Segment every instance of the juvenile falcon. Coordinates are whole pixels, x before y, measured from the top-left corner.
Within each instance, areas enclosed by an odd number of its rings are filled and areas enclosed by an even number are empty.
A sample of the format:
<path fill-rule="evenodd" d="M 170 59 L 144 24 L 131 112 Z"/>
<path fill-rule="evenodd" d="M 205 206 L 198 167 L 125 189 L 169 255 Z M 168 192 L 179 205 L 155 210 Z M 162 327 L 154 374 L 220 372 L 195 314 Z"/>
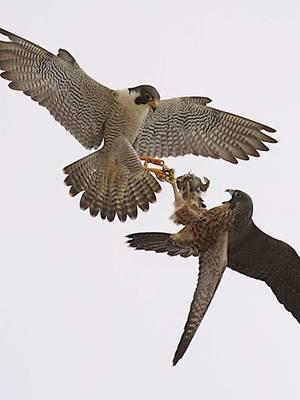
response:
<path fill-rule="evenodd" d="M 278 300 L 296 319 L 300 324 L 300 258 L 294 249 L 286 243 L 276 239 L 266 234 L 256 226 L 252 219 L 253 209 L 253 202 L 249 195 L 239 190 L 230 191 L 232 197 L 240 197 L 240 212 L 236 217 L 229 230 L 228 259 L 228 267 L 248 276 L 263 281 L 272 289 Z M 167 233 L 148 233 L 136 233 L 128 236 L 130 246 L 139 249 L 154 251 L 159 253 L 166 252 L 171 256 L 178 255 L 185 257 L 198 255 L 190 248 L 185 248 L 178 246 L 170 241 L 171 234 Z"/>
<path fill-rule="evenodd" d="M 122 90 L 112 90 L 95 81 L 84 72 L 70 53 L 62 49 L 55 55 L 35 44 L 1 28 L 0 33 L 10 40 L 0 42 L 0 68 L 4 71 L 0 76 L 10 81 L 9 87 L 23 92 L 41 105 L 47 108 L 51 115 L 73 135 L 85 148 L 98 150 L 66 167 L 63 171 L 68 175 L 64 182 L 70 187 L 70 194 L 74 196 L 83 191 L 80 203 L 81 209 L 89 209 L 92 216 L 100 214 L 103 219 L 113 220 L 116 213 L 121 221 L 125 221 L 128 215 L 132 219 L 137 217 L 137 207 L 145 211 L 156 198 L 155 194 L 161 190 L 160 185 L 150 171 L 163 176 L 165 172 L 158 169 L 143 168 L 139 158 L 152 161 L 152 157 L 164 157 L 191 154 L 223 159 L 232 163 L 237 163 L 237 159 L 249 160 L 249 155 L 259 157 L 259 151 L 269 150 L 263 142 L 275 143 L 277 141 L 261 131 L 276 132 L 273 128 L 242 117 L 208 107 L 210 99 L 202 97 L 183 97 L 164 100 L 159 103 L 160 95 L 153 86 L 143 85 Z M 155 160 L 160 166 L 164 163 Z"/>
<path fill-rule="evenodd" d="M 179 254 L 199 256 L 199 268 L 198 281 L 190 309 L 187 321 L 173 360 L 173 365 L 176 365 L 186 351 L 207 310 L 222 277 L 224 271 L 228 263 L 228 244 L 229 228 L 239 214 L 241 205 L 241 197 L 238 192 L 234 193 L 230 201 L 226 202 L 222 205 L 208 210 L 203 207 L 199 207 L 199 203 L 195 202 L 192 195 L 188 200 L 183 200 L 176 188 L 176 182 L 171 180 L 175 195 L 175 204 L 176 210 L 172 217 L 175 223 L 185 225 L 180 231 L 174 234 L 168 234 L 164 238 L 160 237 L 161 245 L 168 249 L 172 255 Z M 134 234 L 129 236 L 131 246 L 149 250 L 148 244 L 152 239 L 151 234 L 148 234 L 148 240 L 145 246 L 139 246 L 140 240 L 143 234 Z M 160 252 L 162 248 L 159 247 L 154 250 Z M 155 235 L 165 235 L 167 234 L 152 234 Z M 185 182 L 190 186 L 188 181 Z"/>

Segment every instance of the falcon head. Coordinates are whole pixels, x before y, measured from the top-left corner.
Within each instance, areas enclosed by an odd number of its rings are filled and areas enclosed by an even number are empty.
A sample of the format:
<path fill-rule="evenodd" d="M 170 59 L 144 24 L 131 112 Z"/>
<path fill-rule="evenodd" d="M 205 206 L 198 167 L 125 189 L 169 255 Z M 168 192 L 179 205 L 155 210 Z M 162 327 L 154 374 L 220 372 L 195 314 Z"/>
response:
<path fill-rule="evenodd" d="M 158 92 L 153 86 L 147 85 L 141 85 L 136 87 L 128 89 L 130 94 L 136 94 L 135 103 L 135 104 L 139 105 L 141 104 L 150 106 L 154 112 L 156 110 L 159 104 L 160 96 Z"/>
<path fill-rule="evenodd" d="M 252 200 L 249 195 L 244 192 L 240 190 L 227 189 L 226 192 L 227 192 L 232 196 L 231 199 L 227 202 L 223 202 L 225 203 L 238 204 L 236 203 L 243 204 L 252 204 Z"/>
<path fill-rule="evenodd" d="M 244 223 L 250 221 L 252 217 L 253 211 L 253 203 L 251 197 L 246 193 L 240 190 L 227 189 L 226 192 L 227 192 L 232 196 L 230 200 L 228 201 L 223 202 L 223 204 L 230 204 L 231 206 L 232 207 L 239 206 L 240 210 L 240 215 L 238 218 L 242 219 Z"/>
<path fill-rule="evenodd" d="M 232 196 L 230 200 L 224 203 L 235 205 L 239 205 L 239 212 L 234 222 L 230 228 L 230 242 L 235 244 L 239 242 L 243 236 L 243 232 L 246 232 L 248 228 L 252 224 L 253 204 L 251 197 L 243 191 L 237 190 L 227 189 L 226 191 Z"/>

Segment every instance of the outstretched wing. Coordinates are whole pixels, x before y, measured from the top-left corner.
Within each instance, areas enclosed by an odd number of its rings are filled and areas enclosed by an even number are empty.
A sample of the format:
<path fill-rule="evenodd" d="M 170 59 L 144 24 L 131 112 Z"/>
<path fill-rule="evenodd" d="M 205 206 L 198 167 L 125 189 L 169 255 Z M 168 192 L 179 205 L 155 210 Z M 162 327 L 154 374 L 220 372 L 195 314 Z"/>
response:
<path fill-rule="evenodd" d="M 22 38 L 0 28 L 0 33 L 10 39 L 10 42 L 0 41 L 0 69 L 5 71 L 0 75 L 4 78 L 11 81 L 9 87 L 13 89 L 22 91 L 43 106 L 47 108 L 51 115 L 60 123 L 85 147 L 89 149 L 98 147 L 103 139 L 103 125 L 114 97 L 113 91 L 101 85 L 91 78 L 81 69 L 72 55 L 65 50 L 60 49 L 57 56 L 38 46 Z"/>
<path fill-rule="evenodd" d="M 249 155 L 259 157 L 258 150 L 269 150 L 263 142 L 276 143 L 276 140 L 265 134 L 261 131 L 275 132 L 274 129 L 254 121 L 229 113 L 211 108 L 205 105 L 211 100 L 200 97 L 180 97 L 161 101 L 160 105 L 155 113 L 150 113 L 146 121 L 143 129 L 138 136 L 134 145 L 140 156 L 155 156 L 159 157 L 178 156 L 188 154 L 200 155 L 217 159 L 221 158 L 232 163 L 237 163 L 237 159 L 249 159 Z"/>
<path fill-rule="evenodd" d="M 253 278 L 265 281 L 267 285 L 271 288 L 280 303 L 284 305 L 287 310 L 291 312 L 300 324 L 300 258 L 294 249 L 285 242 L 272 238 L 263 232 L 253 223 L 240 243 L 235 247 L 229 246 L 229 257 L 228 266 L 233 269 L 241 273 Z"/>
<path fill-rule="evenodd" d="M 226 233 L 220 241 L 218 241 L 217 246 L 212 247 L 199 258 L 199 270 L 197 286 L 194 295 L 191 305 L 187 321 L 173 360 L 173 365 L 176 365 L 178 361 L 182 358 L 188 347 L 200 324 L 210 304 L 221 279 L 224 271 L 227 265 L 228 233 Z"/>
<path fill-rule="evenodd" d="M 161 253 L 166 252 L 168 255 L 173 256 L 179 255 L 185 258 L 191 256 L 199 256 L 199 254 L 189 247 L 180 247 L 170 239 L 171 234 L 167 233 L 149 232 L 145 232 L 141 233 L 135 233 L 127 235 L 128 241 L 129 246 L 134 248 L 137 250 L 153 251 L 157 253 Z"/>

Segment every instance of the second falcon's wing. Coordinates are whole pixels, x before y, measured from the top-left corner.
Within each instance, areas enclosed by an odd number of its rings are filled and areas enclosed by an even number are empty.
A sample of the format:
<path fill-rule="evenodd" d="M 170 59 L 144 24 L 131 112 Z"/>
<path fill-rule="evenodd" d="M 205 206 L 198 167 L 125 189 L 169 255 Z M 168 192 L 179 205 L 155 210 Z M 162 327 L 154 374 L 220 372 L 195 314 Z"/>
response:
<path fill-rule="evenodd" d="M 174 256 L 179 255 L 185 258 L 191 256 L 199 256 L 191 247 L 181 247 L 176 244 L 171 238 L 172 234 L 168 233 L 150 232 L 141 232 L 127 235 L 128 241 L 129 246 L 134 248 L 137 250 L 153 251 L 157 253 L 166 253 L 170 256 Z"/>
<path fill-rule="evenodd" d="M 291 312 L 300 324 L 300 258 L 294 249 L 285 242 L 275 239 L 261 231 L 253 222 L 243 237 L 242 241 L 238 243 L 236 247 L 229 246 L 229 255 L 228 266 L 233 269 L 241 273 L 253 278 L 265 281 L 267 285 L 271 288 L 280 303 L 284 305 L 287 310 Z"/>
<path fill-rule="evenodd" d="M 176 351 L 173 361 L 173 365 L 176 365 L 179 360 L 183 357 L 203 318 L 210 304 L 222 277 L 224 271 L 227 265 L 228 233 L 225 233 L 223 237 L 216 245 L 212 247 L 199 257 L 199 270 L 197 286 L 194 295 L 191 305 L 187 321 L 185 325 L 184 330 Z"/>

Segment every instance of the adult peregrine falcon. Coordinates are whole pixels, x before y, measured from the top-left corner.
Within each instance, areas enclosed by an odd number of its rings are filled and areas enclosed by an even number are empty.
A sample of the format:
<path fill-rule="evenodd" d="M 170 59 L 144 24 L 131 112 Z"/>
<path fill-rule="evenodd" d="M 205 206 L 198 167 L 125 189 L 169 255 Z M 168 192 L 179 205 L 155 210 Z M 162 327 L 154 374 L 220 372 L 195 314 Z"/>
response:
<path fill-rule="evenodd" d="M 156 172 L 158 176 L 164 172 L 142 166 L 139 158 L 176 156 L 191 154 L 223 159 L 236 164 L 238 159 L 248 160 L 250 156 L 259 156 L 258 151 L 269 150 L 263 142 L 275 143 L 277 141 L 261 131 L 276 132 L 273 128 L 242 117 L 208 107 L 210 99 L 202 97 L 185 97 L 163 100 L 159 103 L 160 96 L 154 87 L 147 85 L 121 90 L 112 90 L 95 81 L 84 72 L 70 53 L 62 49 L 55 55 L 35 44 L 1 28 L 0 33 L 11 41 L 0 41 L 0 69 L 4 70 L 1 76 L 10 81 L 9 88 L 22 91 L 47 109 L 85 148 L 98 150 L 66 167 L 63 171 L 68 175 L 65 182 L 70 187 L 70 194 L 74 196 L 83 191 L 80 203 L 81 209 L 89 209 L 92 216 L 100 214 L 103 219 L 113 220 L 116 214 L 122 222 L 128 217 L 137 218 L 137 207 L 145 211 L 156 198 L 155 194 L 161 190 L 160 185 L 150 171 Z"/>
<path fill-rule="evenodd" d="M 248 276 L 263 281 L 272 289 L 278 300 L 297 320 L 300 324 L 300 258 L 294 249 L 286 243 L 276 239 L 266 234 L 256 226 L 252 219 L 253 209 L 253 202 L 249 195 L 239 190 L 231 190 L 230 192 L 233 198 L 238 196 L 240 199 L 240 210 L 229 230 L 228 255 L 228 267 Z M 145 232 L 128 235 L 130 246 L 139 249 L 154 251 L 160 253 L 164 252 L 172 256 L 179 255 L 183 257 L 199 256 L 190 245 L 180 246 L 170 239 L 173 235 L 168 233 Z"/>

